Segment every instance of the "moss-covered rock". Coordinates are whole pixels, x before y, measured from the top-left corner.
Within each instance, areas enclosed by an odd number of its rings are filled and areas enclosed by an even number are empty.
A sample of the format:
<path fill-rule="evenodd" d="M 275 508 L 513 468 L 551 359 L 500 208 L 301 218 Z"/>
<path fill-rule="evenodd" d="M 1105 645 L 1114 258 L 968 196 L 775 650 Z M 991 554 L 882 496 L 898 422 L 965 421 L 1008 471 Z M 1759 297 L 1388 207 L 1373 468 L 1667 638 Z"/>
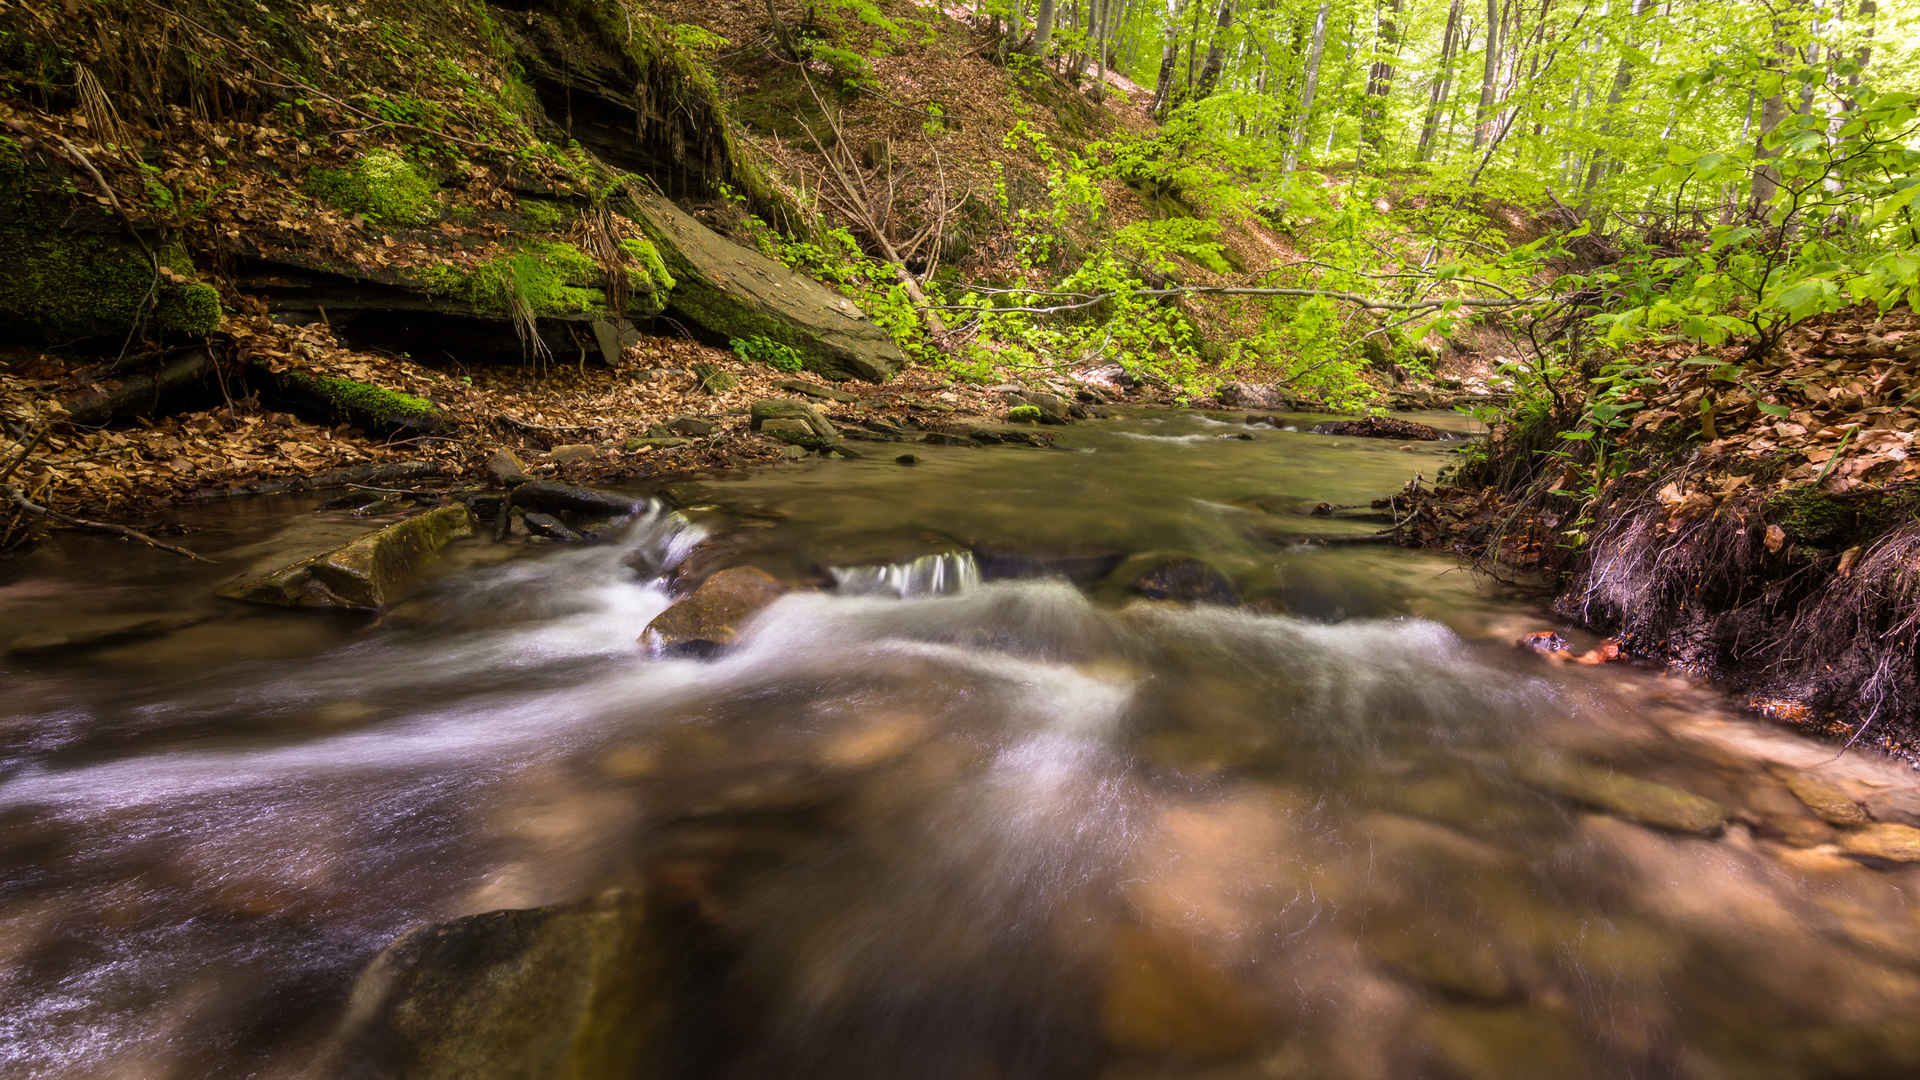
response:
<path fill-rule="evenodd" d="M 219 590 L 225 598 L 271 605 L 377 611 L 395 602 L 415 586 L 448 543 L 473 533 L 473 518 L 465 505 L 451 505 L 418 515 L 363 536 L 347 544 L 258 577 L 239 580 Z"/>
<path fill-rule="evenodd" d="M 817 281 L 718 235 L 663 198 L 643 192 L 631 209 L 654 244 L 675 284 L 669 306 L 717 335 L 745 340 L 759 336 L 797 351 L 806 369 L 833 379 L 857 378 L 877 382 L 888 380 L 905 365 L 905 358 L 886 331 L 871 323 L 855 304 Z"/>
<path fill-rule="evenodd" d="M 35 339 L 62 342 L 104 335 L 122 336 L 143 317 L 148 331 L 161 337 L 203 337 L 219 329 L 223 315 L 219 292 L 211 285 L 195 280 L 191 261 L 179 246 L 167 246 L 158 252 L 160 265 L 157 269 L 148 254 L 128 238 L 56 232 L 19 221 L 0 228 L 0 320 Z"/>
<path fill-rule="evenodd" d="M 328 1076 L 412 1076 L 428 1080 L 488 1076 L 580 1080 L 661 1075 L 661 1046 L 668 1019 L 665 965 L 640 896 L 615 892 L 589 901 L 536 909 L 494 911 L 415 930 L 386 947 L 361 975 L 325 1066 Z"/>
<path fill-rule="evenodd" d="M 438 185 L 410 161 L 393 151 L 376 147 L 367 151 L 348 167 L 340 169 L 321 167 L 310 170 L 306 182 L 307 191 L 322 201 L 344 211 L 361 215 L 373 221 L 395 225 L 422 225 L 431 223 L 440 216 L 434 197 Z"/>

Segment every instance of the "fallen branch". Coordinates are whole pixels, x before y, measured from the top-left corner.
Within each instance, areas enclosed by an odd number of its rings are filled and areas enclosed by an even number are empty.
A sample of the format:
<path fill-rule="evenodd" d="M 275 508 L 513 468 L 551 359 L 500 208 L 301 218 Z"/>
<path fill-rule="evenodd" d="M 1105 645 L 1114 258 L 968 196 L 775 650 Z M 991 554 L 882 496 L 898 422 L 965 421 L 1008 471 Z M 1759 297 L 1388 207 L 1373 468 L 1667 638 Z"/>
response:
<path fill-rule="evenodd" d="M 179 555 L 194 561 L 211 563 L 215 562 L 184 548 L 165 543 L 132 528 L 72 516 L 33 502 L 15 486 L 7 485 L 4 490 L 10 501 L 21 510 L 73 528 L 116 536 L 137 541 L 156 549 Z"/>

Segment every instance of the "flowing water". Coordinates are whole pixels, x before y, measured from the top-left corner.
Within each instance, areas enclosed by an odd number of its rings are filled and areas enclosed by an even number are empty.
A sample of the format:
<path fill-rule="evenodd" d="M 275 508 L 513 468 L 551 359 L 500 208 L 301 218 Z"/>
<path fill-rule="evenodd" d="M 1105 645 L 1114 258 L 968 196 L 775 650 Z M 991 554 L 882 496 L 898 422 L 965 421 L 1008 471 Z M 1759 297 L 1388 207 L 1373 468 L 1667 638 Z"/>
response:
<path fill-rule="evenodd" d="M 266 500 L 201 511 L 191 543 L 222 561 L 217 568 L 78 536 L 15 564 L 0 591 L 0 681 L 0 1076 L 293 1076 L 312 1069 L 361 966 L 399 933 L 436 920 L 629 888 L 694 911 L 703 928 L 674 986 L 677 1075 L 887 1077 L 1892 1076 L 1920 1069 L 1920 867 L 1856 856 L 1848 815 L 1920 823 L 1913 773 L 1736 716 L 1708 690 L 1641 669 L 1550 667 L 1510 643 L 1550 622 L 1536 598 L 1504 594 L 1440 557 L 1346 542 L 1380 523 L 1310 514 L 1316 503 L 1362 504 L 1446 463 L 1447 449 L 1247 427 L 1196 413 L 1155 413 L 1071 427 L 1054 450 L 915 447 L 915 466 L 876 456 L 675 486 L 599 547 L 459 544 L 435 585 L 374 622 L 212 600 L 223 577 L 326 547 L 369 526 L 349 514 Z M 635 636 L 697 572 L 747 562 L 803 585 L 751 620 L 736 647 L 702 659 L 647 655 Z M 1105 575 L 1139 552 L 1186 552 L 1233 579 L 1239 605 L 1147 603 Z"/>

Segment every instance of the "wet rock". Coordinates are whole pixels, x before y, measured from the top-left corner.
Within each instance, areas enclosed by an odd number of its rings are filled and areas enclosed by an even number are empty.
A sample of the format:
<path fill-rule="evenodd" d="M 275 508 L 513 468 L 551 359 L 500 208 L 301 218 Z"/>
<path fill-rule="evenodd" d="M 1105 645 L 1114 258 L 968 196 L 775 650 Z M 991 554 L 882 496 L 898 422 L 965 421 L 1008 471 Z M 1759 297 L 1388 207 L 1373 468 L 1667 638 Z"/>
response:
<path fill-rule="evenodd" d="M 1536 1009 L 1517 1008 L 1491 1009 L 1469 1006 L 1453 1006 L 1428 1010 L 1421 1015 L 1413 1038 L 1439 1067 L 1439 1075 L 1475 1078 L 1479 1080 L 1533 1080 L 1540 1077 L 1575 1077 L 1588 1075 L 1580 1047 L 1566 1027 L 1551 1015 Z M 1428 1070 L 1417 1070 L 1417 1075 L 1432 1075 Z"/>
<path fill-rule="evenodd" d="M 532 535 L 565 542 L 577 542 L 582 540 L 583 536 L 553 516 L 535 511 L 523 514 L 523 522 L 528 532 Z"/>
<path fill-rule="evenodd" d="M 911 466 L 917 464 L 919 460 L 915 455 L 909 453 L 905 454 L 901 454 L 893 459 L 896 464 Z"/>
<path fill-rule="evenodd" d="M 330 1052 L 327 1075 L 402 1076 L 434 1080 L 472 1077 L 575 1078 L 658 1075 L 668 1013 L 664 965 L 641 897 L 615 892 L 590 901 L 543 908 L 494 911 L 412 931 L 384 949 L 360 976 Z"/>
<path fill-rule="evenodd" d="M 1289 407 L 1292 403 L 1288 394 L 1278 386 L 1237 381 L 1221 387 L 1215 395 L 1221 405 L 1230 408 L 1276 409 Z"/>
<path fill-rule="evenodd" d="M 1175 935 L 1122 926 L 1109 942 L 1100 1006 L 1101 1028 L 1108 1041 L 1121 1050 L 1195 1058 L 1217 1058 L 1242 1053 L 1258 1045 L 1268 1030 L 1257 1001 L 1250 992 L 1207 955 Z"/>
<path fill-rule="evenodd" d="M 1416 913 L 1374 928 L 1363 938 L 1368 951 L 1387 968 L 1406 978 L 1457 996 L 1492 1002 L 1509 1000 L 1519 989 L 1494 943 L 1464 928 L 1437 923 Z"/>
<path fill-rule="evenodd" d="M 22 656 L 34 656 L 81 651 L 155 637 L 193 626 L 212 618 L 211 614 L 189 613 L 130 613 L 83 618 L 50 628 L 31 630 L 12 639 L 7 646 L 7 653 Z"/>
<path fill-rule="evenodd" d="M 509 500 L 510 506 L 553 514 L 576 514 L 589 517 L 619 517 L 632 513 L 637 502 L 628 496 L 561 482 L 541 480 L 523 484 L 513 490 Z"/>
<path fill-rule="evenodd" d="M 650 192 L 639 192 L 634 203 L 643 226 L 676 284 L 669 298 L 669 307 L 716 334 L 741 338 L 762 335 L 799 351 L 807 370 L 832 379 L 856 378 L 883 383 L 905 366 L 905 358 L 887 332 L 867 319 L 854 303 L 815 280 L 718 235 L 665 198 Z"/>
<path fill-rule="evenodd" d="M 1725 808 L 1713 801 L 1685 791 L 1612 770 L 1564 758 L 1543 756 L 1522 761 L 1515 770 L 1519 777 L 1531 785 L 1642 824 L 1673 831 L 1709 834 L 1721 830 L 1729 816 Z"/>
<path fill-rule="evenodd" d="M 1185 555 L 1166 553 L 1146 553 L 1131 557 L 1116 568 L 1110 578 L 1109 591 L 1116 585 L 1128 592 L 1154 600 L 1225 605 L 1239 603 L 1238 590 L 1226 576 L 1204 561 Z"/>
<path fill-rule="evenodd" d="M 857 400 L 856 395 L 806 380 L 794 379 L 782 379 L 775 384 L 780 389 L 807 397 L 844 403 L 850 403 Z"/>
<path fill-rule="evenodd" d="M 707 578 L 697 589 L 656 617 L 641 634 L 638 642 L 654 652 L 669 654 L 707 654 L 734 643 L 739 630 L 749 619 L 788 591 L 788 587 L 759 569 L 748 566 L 722 570 Z"/>
<path fill-rule="evenodd" d="M 455 539 L 473 534 L 473 519 L 467 507 L 455 504 L 415 516 L 366 535 L 336 549 L 284 567 L 265 576 L 233 583 L 221 589 L 218 595 L 248 602 L 286 606 L 378 610 L 400 598 L 420 580 L 442 549 Z"/>
<path fill-rule="evenodd" d="M 1920 863 L 1920 828 L 1894 823 L 1881 823 L 1843 834 L 1840 839 L 1842 849 L 1853 855 L 1879 861 L 1905 863 Z"/>
<path fill-rule="evenodd" d="M 666 427 L 674 435 L 690 437 L 704 437 L 713 434 L 718 425 L 715 421 L 704 418 L 683 415 L 668 421 Z"/>
<path fill-rule="evenodd" d="M 825 741 L 818 754 L 821 764 L 833 769 L 864 769 L 894 761 L 928 739 L 932 733 L 932 726 L 924 715 L 905 712 L 885 712 L 864 715 L 854 727 L 836 733 Z"/>
<path fill-rule="evenodd" d="M 1010 404 L 1008 419 L 1012 421 L 1056 425 L 1068 424 L 1076 411 L 1082 416 L 1087 415 L 1084 407 L 1070 404 L 1057 395 L 1045 392 L 1021 390 L 1003 391 L 1003 396 Z"/>
<path fill-rule="evenodd" d="M 487 474 L 499 485 L 505 487 L 513 487 L 531 479 L 524 466 L 517 456 L 510 449 L 500 448 L 490 455 L 485 467 Z"/>
<path fill-rule="evenodd" d="M 793 448 L 808 450 L 824 450 L 832 447 L 832 441 L 822 437 L 803 420 L 795 418 L 774 418 L 763 422 L 759 429 L 761 434 L 789 444 Z"/>
<path fill-rule="evenodd" d="M 1844 829 L 1866 825 L 1871 819 L 1866 810 L 1839 786 L 1812 773 L 1796 770 L 1780 769 L 1778 773 L 1782 781 L 1796 798 L 1824 822 Z"/>
<path fill-rule="evenodd" d="M 603 453 L 599 447 L 589 444 L 567 444 L 554 447 L 546 453 L 545 460 L 550 463 L 559 464 L 593 460 Z"/>
<path fill-rule="evenodd" d="M 793 399 L 773 398 L 756 401 L 750 408 L 750 429 L 756 431 L 762 431 L 767 422 L 775 420 L 791 420 L 801 422 L 820 440 L 831 443 L 838 440 L 839 432 L 818 408 L 804 402 Z"/>
<path fill-rule="evenodd" d="M 1401 440 L 1434 441 L 1445 439 L 1444 433 L 1428 425 L 1393 417 L 1367 417 L 1353 420 L 1322 422 L 1309 429 L 1313 434 L 1336 435 Z"/>

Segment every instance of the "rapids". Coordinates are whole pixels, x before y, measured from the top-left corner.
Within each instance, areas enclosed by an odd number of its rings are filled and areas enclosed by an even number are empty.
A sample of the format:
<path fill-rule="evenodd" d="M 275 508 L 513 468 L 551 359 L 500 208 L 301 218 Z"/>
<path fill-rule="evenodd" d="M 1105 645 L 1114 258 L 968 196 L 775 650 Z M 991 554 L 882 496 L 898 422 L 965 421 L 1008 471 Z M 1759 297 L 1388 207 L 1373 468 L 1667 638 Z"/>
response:
<path fill-rule="evenodd" d="M 918 447 L 919 465 L 840 461 L 672 485 L 599 546 L 463 544 L 435 584 L 372 623 L 214 601 L 222 577 L 317 550 L 368 526 L 348 514 L 265 500 L 197 511 L 192 543 L 223 561 L 207 569 L 89 537 L 62 538 L 0 578 L 0 621 L 18 635 L 87 630 L 142 614 L 172 620 L 164 636 L 0 657 L 0 1075 L 24 1077 L 306 1075 L 366 961 L 406 929 L 462 915 L 637 888 L 695 909 L 700 930 L 676 965 L 673 1073 L 691 1077 L 913 1077 L 1883 1076 L 1920 1071 L 1920 865 L 1866 856 L 1835 801 L 1887 822 L 1920 823 L 1913 773 L 1739 716 L 1711 690 L 1647 670 L 1546 667 L 1510 642 L 1552 621 L 1538 598 L 1506 592 L 1436 556 L 1317 540 L 1364 535 L 1380 522 L 1309 514 L 1316 503 L 1363 504 L 1445 464 L 1449 449 L 1249 427 L 1198 414 L 1147 413 L 1066 428 L 1060 451 Z M 688 574 L 740 563 L 810 585 L 759 613 L 733 647 L 709 659 L 650 657 L 634 640 Z M 1107 575 L 1143 551 L 1194 555 L 1231 577 L 1243 603 L 1231 607 L 1141 602 Z"/>

